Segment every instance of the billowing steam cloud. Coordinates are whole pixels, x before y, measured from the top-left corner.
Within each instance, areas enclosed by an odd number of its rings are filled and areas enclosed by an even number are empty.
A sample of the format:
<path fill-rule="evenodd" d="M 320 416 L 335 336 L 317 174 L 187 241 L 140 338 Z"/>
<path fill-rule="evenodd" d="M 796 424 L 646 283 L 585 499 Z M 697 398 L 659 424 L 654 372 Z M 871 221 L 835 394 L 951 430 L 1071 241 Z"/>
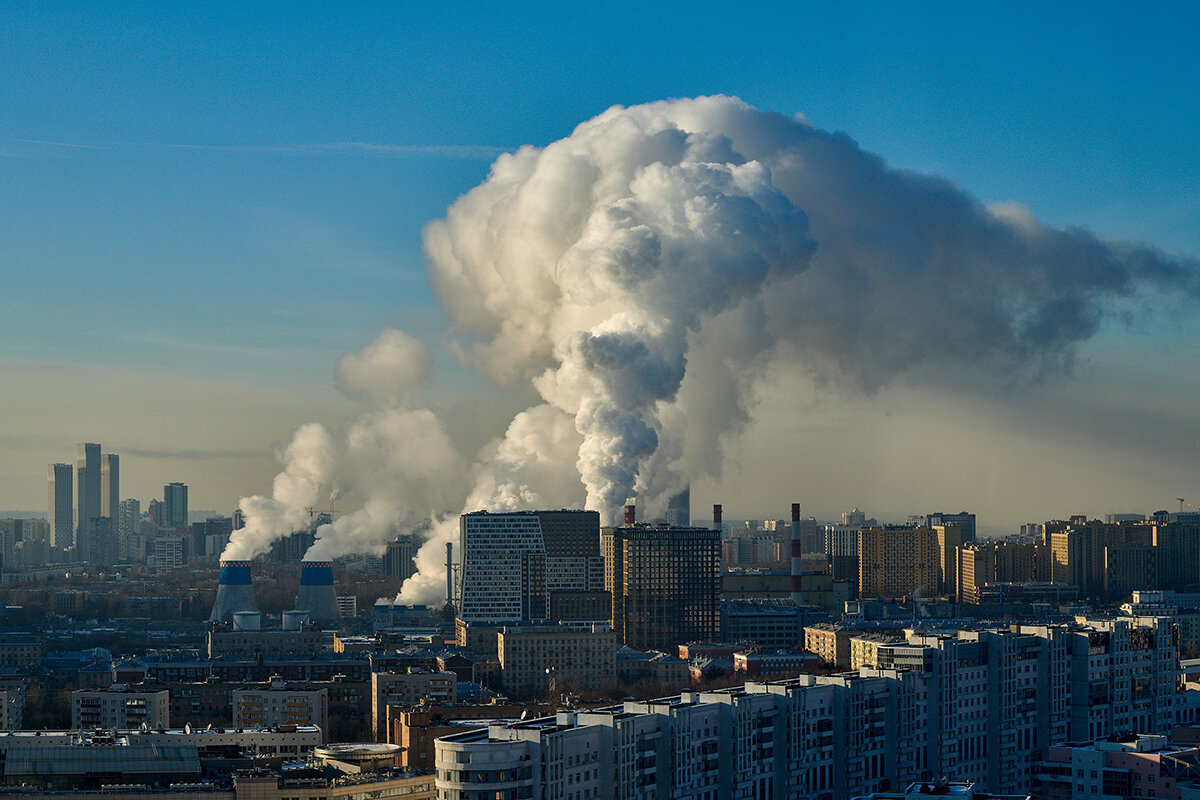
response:
<path fill-rule="evenodd" d="M 428 373 L 431 359 L 427 345 L 397 331 L 386 331 L 370 344 L 340 361 L 337 372 L 343 390 L 370 398 L 376 404 L 338 436 L 315 422 L 301 426 L 280 458 L 286 469 L 276 477 L 271 498 L 256 496 L 241 499 L 240 506 L 246 520 L 245 527 L 234 532 L 222 558 L 247 559 L 266 551 L 273 542 L 311 524 L 310 509 L 321 510 L 319 504 L 326 496 L 322 488 L 334 487 L 329 502 L 347 492 L 362 503 L 361 508 L 317 529 L 317 540 L 305 558 L 323 560 L 352 553 L 381 551 L 390 537 L 403 530 L 409 530 L 436 510 L 457 507 L 467 487 L 467 466 L 456 451 L 438 419 L 427 409 L 409 409 L 400 404 Z"/>
<path fill-rule="evenodd" d="M 532 385 L 544 402 L 524 412 L 454 480 L 432 479 L 461 469 L 432 413 L 402 410 L 403 394 L 428 371 L 402 334 L 389 334 L 338 365 L 346 390 L 387 406 L 360 419 L 343 438 L 309 425 L 298 430 L 271 498 L 248 498 L 242 508 L 260 533 L 230 543 L 251 554 L 298 519 L 297 511 L 325 483 L 365 498 L 360 521 L 321 532 L 327 555 L 377 542 L 404 518 L 442 515 L 401 598 L 427 602 L 441 599 L 443 541 L 455 535 L 457 507 L 507 509 L 585 502 L 609 520 L 629 496 L 652 506 L 693 476 L 720 474 L 722 445 L 750 419 L 755 380 L 768 370 L 805 370 L 820 378 L 868 391 L 919 365 L 950 366 L 1002 384 L 1032 379 L 1069 367 L 1077 345 L 1095 334 L 1118 300 L 1152 292 L 1176 298 L 1200 294 L 1197 265 L 1139 245 L 1107 243 L 1082 230 L 1046 228 L 1018 206 L 985 207 L 946 181 L 890 168 L 847 138 L 722 96 L 611 109 L 545 148 L 526 147 L 497 159 L 487 180 L 460 199 L 424 232 L 431 277 L 465 357 L 495 380 Z M 444 454 L 424 472 L 412 429 L 428 433 L 420 446 Z M 401 420 L 411 423 L 402 436 L 379 431 Z"/>

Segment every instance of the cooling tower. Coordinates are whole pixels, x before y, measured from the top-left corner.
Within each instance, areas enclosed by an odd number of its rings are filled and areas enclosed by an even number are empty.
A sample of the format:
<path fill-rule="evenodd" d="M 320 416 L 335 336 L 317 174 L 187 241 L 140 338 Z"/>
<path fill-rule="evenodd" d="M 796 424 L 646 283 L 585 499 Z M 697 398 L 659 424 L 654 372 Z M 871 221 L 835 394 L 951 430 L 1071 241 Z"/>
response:
<path fill-rule="evenodd" d="M 791 531 L 791 598 L 795 605 L 803 605 L 803 543 L 800 522 L 801 507 L 799 503 L 793 503 L 791 507 L 792 526 Z"/>
<path fill-rule="evenodd" d="M 216 597 L 209 621 L 223 622 L 232 620 L 233 614 L 246 611 L 257 612 L 258 608 L 251 582 L 251 561 L 226 561 L 220 562 L 219 584 Z"/>
<path fill-rule="evenodd" d="M 300 585 L 296 603 L 296 610 L 308 612 L 310 620 L 315 623 L 340 621 L 341 617 L 337 604 L 334 586 L 332 561 L 305 561 L 301 563 Z"/>

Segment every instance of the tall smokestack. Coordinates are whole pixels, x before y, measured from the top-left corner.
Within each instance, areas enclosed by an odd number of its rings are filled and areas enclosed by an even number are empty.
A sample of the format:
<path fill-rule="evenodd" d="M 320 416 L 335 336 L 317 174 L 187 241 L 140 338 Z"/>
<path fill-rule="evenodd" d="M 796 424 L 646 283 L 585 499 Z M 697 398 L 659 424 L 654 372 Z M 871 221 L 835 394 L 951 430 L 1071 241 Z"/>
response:
<path fill-rule="evenodd" d="M 722 520 L 723 512 L 721 504 L 713 504 L 713 528 L 719 531 L 722 530 L 723 523 Z"/>
<path fill-rule="evenodd" d="M 337 605 L 333 577 L 333 561 L 306 561 L 301 563 L 300 585 L 296 603 L 296 610 L 307 611 L 312 622 L 329 622 L 340 621 L 340 613 Z"/>
<path fill-rule="evenodd" d="M 251 561 L 221 560 L 218 589 L 209 620 L 216 622 L 231 621 L 233 614 L 244 611 L 257 612 L 258 608 L 251 583 Z"/>
<path fill-rule="evenodd" d="M 446 542 L 446 560 L 445 564 L 446 570 L 446 604 L 452 604 L 453 598 L 453 542 Z"/>
<path fill-rule="evenodd" d="M 636 505 L 626 505 L 624 515 L 624 525 L 631 525 L 635 524 L 636 518 Z"/>
<path fill-rule="evenodd" d="M 791 594 L 792 602 L 796 605 L 803 605 L 803 583 L 802 579 L 803 567 L 803 543 L 800 525 L 800 511 L 801 507 L 799 503 L 792 503 L 791 508 L 792 529 L 791 534 Z"/>

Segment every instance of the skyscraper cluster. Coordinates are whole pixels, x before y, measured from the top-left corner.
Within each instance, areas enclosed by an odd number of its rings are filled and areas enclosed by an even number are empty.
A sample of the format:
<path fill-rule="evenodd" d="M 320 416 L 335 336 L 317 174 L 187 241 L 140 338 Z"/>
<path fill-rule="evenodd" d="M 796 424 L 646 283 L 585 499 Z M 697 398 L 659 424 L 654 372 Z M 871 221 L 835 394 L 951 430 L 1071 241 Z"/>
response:
<path fill-rule="evenodd" d="M 44 552 L 29 553 L 30 564 L 39 564 L 48 561 L 81 562 L 110 566 L 127 560 L 142 561 L 156 554 L 160 531 L 177 529 L 188 525 L 188 486 L 175 481 L 164 485 L 163 501 L 151 500 L 149 504 L 149 518 L 143 516 L 139 500 L 121 497 L 119 454 L 104 452 L 99 443 L 80 443 L 77 448 L 76 464 L 55 463 L 48 466 L 48 540 Z M 181 543 L 167 541 L 166 551 L 178 550 Z M 182 542 L 185 557 L 188 543 Z"/>

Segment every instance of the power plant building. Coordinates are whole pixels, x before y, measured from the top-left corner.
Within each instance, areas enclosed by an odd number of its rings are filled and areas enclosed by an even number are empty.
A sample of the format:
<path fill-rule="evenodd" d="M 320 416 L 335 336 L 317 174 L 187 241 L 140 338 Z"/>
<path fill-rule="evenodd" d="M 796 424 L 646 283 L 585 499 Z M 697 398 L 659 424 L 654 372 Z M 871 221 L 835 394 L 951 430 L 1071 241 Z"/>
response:
<path fill-rule="evenodd" d="M 240 612 L 257 612 L 258 608 L 251 582 L 251 561 L 224 560 L 220 562 L 219 580 L 217 593 L 209 620 L 213 622 L 230 622 L 234 614 Z"/>
<path fill-rule="evenodd" d="M 311 621 L 319 623 L 340 622 L 342 617 L 335 591 L 332 561 L 303 561 L 301 565 L 300 583 L 295 610 L 307 612 Z"/>

